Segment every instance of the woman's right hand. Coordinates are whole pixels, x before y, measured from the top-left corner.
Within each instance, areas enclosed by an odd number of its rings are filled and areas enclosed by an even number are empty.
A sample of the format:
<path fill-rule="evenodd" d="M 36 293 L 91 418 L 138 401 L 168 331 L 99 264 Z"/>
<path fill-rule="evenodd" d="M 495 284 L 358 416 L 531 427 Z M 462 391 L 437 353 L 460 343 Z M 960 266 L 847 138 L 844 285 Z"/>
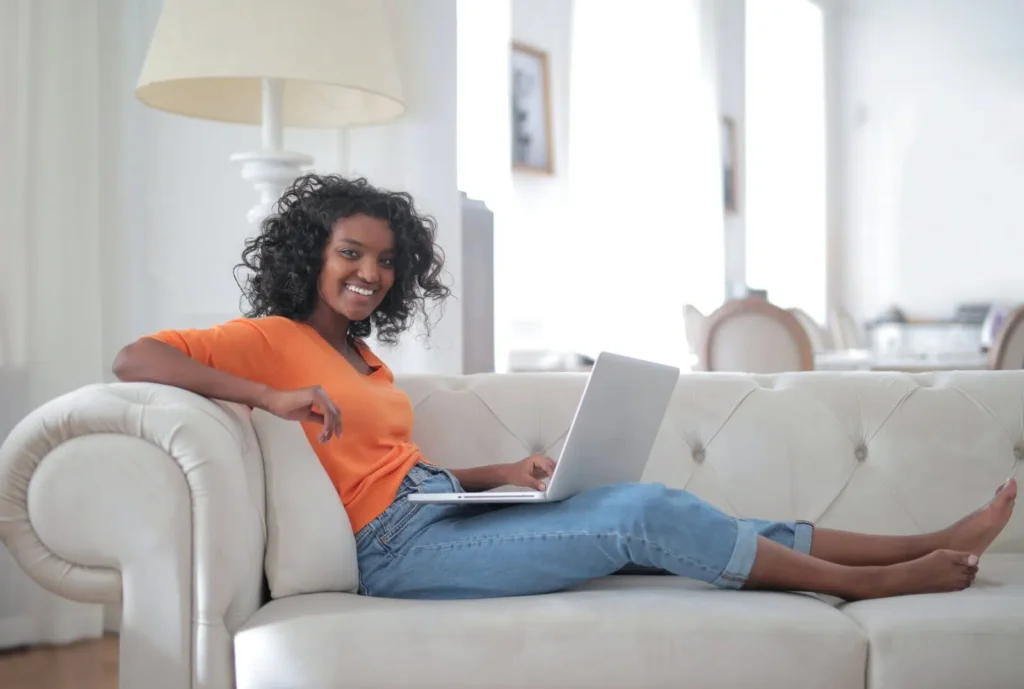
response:
<path fill-rule="evenodd" d="M 340 410 L 320 386 L 313 386 L 288 390 L 275 390 L 268 393 L 265 399 L 266 410 L 282 418 L 296 421 L 321 423 L 324 427 L 319 436 L 320 442 L 327 442 L 332 436 L 341 437 L 342 426 Z"/>

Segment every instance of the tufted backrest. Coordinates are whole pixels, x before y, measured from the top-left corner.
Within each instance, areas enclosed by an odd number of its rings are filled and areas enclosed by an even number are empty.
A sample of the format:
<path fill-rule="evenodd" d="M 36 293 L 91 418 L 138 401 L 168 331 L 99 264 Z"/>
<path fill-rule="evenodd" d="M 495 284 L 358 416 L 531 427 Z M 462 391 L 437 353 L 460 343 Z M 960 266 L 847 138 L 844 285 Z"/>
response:
<path fill-rule="evenodd" d="M 941 528 L 987 501 L 1001 482 L 1018 473 L 1024 452 L 1024 371 L 980 371 L 929 374 L 813 372 L 763 375 L 716 373 L 684 374 L 679 381 L 643 478 L 690 490 L 732 514 L 745 517 L 812 520 L 820 526 L 885 534 L 916 533 Z M 586 379 L 586 374 L 489 374 L 465 377 L 405 376 L 397 382 L 409 393 L 416 410 L 415 439 L 428 459 L 444 466 L 463 467 L 516 460 L 538 451 L 557 457 Z M 1018 512 L 993 549 L 1024 553 L 1024 515 Z"/>

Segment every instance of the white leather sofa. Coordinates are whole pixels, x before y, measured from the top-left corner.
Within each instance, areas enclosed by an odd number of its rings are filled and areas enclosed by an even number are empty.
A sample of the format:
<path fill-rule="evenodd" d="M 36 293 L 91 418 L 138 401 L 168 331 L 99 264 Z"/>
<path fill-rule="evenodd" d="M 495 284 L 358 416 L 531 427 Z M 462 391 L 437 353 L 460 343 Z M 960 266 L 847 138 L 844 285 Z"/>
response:
<path fill-rule="evenodd" d="M 358 575 L 349 523 L 322 471 L 295 424 L 164 386 L 119 384 L 87 387 L 55 400 L 26 417 L 0 448 L 0 535 L 25 571 L 49 590 L 82 601 L 122 601 L 121 689 L 464 687 L 675 687 L 749 689 L 976 689 L 1024 687 L 1024 519 L 1019 511 L 983 562 L 974 588 L 958 593 L 852 603 L 803 594 L 721 591 L 670 576 L 613 576 L 561 594 L 522 598 L 435 602 L 376 599 L 355 595 Z M 821 526 L 900 535 L 939 528 L 987 501 L 998 484 L 1019 470 L 1024 450 L 1024 370 L 907 375 L 898 373 L 696 374 L 682 376 L 644 478 L 686 488 L 738 515 L 815 521 Z M 584 383 L 585 373 L 401 378 L 417 410 L 416 440 L 434 461 L 454 467 L 516 460 L 534 451 L 557 454 Z"/>

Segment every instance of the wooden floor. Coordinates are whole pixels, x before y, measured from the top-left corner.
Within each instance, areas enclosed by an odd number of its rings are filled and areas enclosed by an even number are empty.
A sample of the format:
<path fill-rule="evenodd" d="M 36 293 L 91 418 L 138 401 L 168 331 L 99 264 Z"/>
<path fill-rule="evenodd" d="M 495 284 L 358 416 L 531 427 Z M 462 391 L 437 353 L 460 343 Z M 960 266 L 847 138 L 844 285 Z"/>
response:
<path fill-rule="evenodd" d="M 117 689 L 118 659 L 118 645 L 116 636 L 107 636 L 100 639 L 85 641 L 63 646 L 30 648 L 21 650 L 0 651 L 0 689 Z"/>

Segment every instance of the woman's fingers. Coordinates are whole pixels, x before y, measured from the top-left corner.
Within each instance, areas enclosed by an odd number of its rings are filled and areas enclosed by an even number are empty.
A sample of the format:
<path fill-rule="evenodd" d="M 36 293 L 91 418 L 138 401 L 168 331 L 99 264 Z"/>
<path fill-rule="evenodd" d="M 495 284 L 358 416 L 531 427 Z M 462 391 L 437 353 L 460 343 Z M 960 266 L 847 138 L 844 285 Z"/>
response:
<path fill-rule="evenodd" d="M 319 437 L 321 442 L 326 442 L 333 436 L 340 437 L 341 433 L 341 426 L 340 411 L 337 406 L 329 397 L 322 388 L 317 387 L 314 394 L 318 405 L 323 411 L 322 415 L 323 429 Z"/>

